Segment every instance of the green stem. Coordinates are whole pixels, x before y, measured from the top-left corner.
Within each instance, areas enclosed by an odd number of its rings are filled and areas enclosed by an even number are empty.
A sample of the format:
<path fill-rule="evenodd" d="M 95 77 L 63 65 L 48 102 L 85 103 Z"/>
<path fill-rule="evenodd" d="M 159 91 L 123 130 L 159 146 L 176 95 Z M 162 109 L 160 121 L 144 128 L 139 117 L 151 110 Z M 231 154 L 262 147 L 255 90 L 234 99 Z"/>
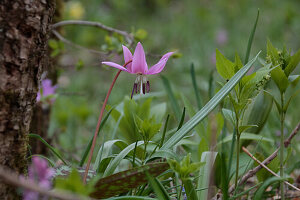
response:
<path fill-rule="evenodd" d="M 238 127 L 237 125 L 237 130 L 236 130 L 237 132 L 237 136 L 236 134 L 237 139 L 236 142 L 237 140 L 236 147 L 236 157 L 237 155 L 236 160 L 236 169 L 235 184 L 236 188 L 238 188 L 238 184 L 237 186 L 238 182 L 239 168 L 239 158 L 240 148 L 239 150 L 240 142 L 240 136 L 238 128 Z"/>
<path fill-rule="evenodd" d="M 280 115 L 281 129 L 280 146 L 280 177 L 283 177 L 284 175 L 284 122 L 285 118 L 284 103 L 284 93 L 281 93 L 281 108 Z M 281 195 L 281 199 L 284 200 L 284 185 L 283 181 L 281 181 L 280 186 Z"/>

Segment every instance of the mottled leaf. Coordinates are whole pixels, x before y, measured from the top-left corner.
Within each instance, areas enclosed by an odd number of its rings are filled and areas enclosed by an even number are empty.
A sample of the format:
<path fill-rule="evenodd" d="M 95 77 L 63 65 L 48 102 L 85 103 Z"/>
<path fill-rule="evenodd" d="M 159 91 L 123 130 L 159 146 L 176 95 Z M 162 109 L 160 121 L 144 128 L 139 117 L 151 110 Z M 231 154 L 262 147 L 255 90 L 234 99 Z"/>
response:
<path fill-rule="evenodd" d="M 110 176 L 105 177 L 99 180 L 98 181 L 95 185 L 96 190 L 92 193 L 90 195 L 91 197 L 96 198 L 106 198 L 114 196 L 127 191 L 129 190 L 137 187 L 148 182 L 147 175 L 146 177 L 145 171 L 148 171 L 151 176 L 155 177 L 157 176 L 169 168 L 169 166 L 166 162 L 163 162 L 159 163 L 150 163 L 143 166 L 138 167 L 128 170 L 114 174 Z"/>

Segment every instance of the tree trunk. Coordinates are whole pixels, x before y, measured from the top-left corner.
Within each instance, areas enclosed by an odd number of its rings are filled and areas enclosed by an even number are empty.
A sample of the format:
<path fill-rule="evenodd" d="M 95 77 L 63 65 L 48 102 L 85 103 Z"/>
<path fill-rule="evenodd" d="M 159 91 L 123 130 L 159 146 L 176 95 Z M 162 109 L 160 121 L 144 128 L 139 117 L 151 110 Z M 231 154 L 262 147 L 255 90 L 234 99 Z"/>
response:
<path fill-rule="evenodd" d="M 49 28 L 55 9 L 55 0 L 1 0 L 0 3 L 0 106 L 0 165 L 6 166 L 19 173 L 24 173 L 27 167 L 27 159 L 26 159 L 28 140 L 28 131 L 31 120 L 33 107 L 36 101 L 36 97 L 38 90 L 38 84 L 42 71 L 49 62 L 46 51 Z M 0 179 L 0 199 L 20 199 L 14 187 L 6 185 Z"/>

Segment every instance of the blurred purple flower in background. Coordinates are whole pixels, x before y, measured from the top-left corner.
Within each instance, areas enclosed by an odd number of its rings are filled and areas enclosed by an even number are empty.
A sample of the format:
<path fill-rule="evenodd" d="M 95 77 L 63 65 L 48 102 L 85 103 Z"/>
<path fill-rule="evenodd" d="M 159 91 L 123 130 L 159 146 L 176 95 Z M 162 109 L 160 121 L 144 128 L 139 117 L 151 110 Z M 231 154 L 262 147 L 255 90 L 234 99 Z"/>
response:
<path fill-rule="evenodd" d="M 47 161 L 41 158 L 37 157 L 33 157 L 32 159 L 32 163 L 29 168 L 28 171 L 28 179 L 34 182 L 39 184 L 39 186 L 45 189 L 51 189 L 52 184 L 51 179 L 54 174 L 54 169 L 48 167 Z M 49 199 L 46 197 L 40 198 L 40 197 L 39 193 L 28 190 L 25 190 L 23 194 L 23 200 L 35 200 L 44 199 L 42 200 Z"/>
<path fill-rule="evenodd" d="M 227 31 L 224 29 L 222 29 L 218 31 L 216 38 L 216 43 L 219 45 L 223 45 L 227 43 L 228 39 Z"/>
<path fill-rule="evenodd" d="M 138 89 L 139 89 L 141 94 L 150 91 L 150 85 L 148 80 L 147 82 L 147 78 L 146 75 L 152 75 L 160 73 L 164 68 L 169 58 L 173 53 L 174 52 L 169 52 L 162 56 L 162 57 L 159 61 L 159 62 L 154 65 L 149 69 L 147 64 L 144 50 L 140 42 L 138 42 L 133 56 L 129 49 L 125 46 L 123 46 L 123 51 L 125 63 L 129 63 L 132 59 L 132 62 L 128 64 L 126 68 L 116 63 L 110 62 L 103 62 L 101 63 L 127 72 L 132 74 L 136 74 L 137 75 L 132 92 L 131 97 L 132 99 L 133 92 L 137 93 Z"/>
<path fill-rule="evenodd" d="M 53 82 L 49 79 L 46 79 L 42 80 L 42 86 L 41 86 L 37 95 L 37 102 L 41 101 L 42 98 L 49 97 L 50 101 L 50 103 L 53 103 L 55 99 L 53 95 L 55 95 L 55 91 L 57 87 L 57 85 L 53 86 L 52 83 Z"/>
<path fill-rule="evenodd" d="M 216 65 L 216 52 L 215 52 L 211 54 L 210 59 L 211 63 L 214 65 Z"/>

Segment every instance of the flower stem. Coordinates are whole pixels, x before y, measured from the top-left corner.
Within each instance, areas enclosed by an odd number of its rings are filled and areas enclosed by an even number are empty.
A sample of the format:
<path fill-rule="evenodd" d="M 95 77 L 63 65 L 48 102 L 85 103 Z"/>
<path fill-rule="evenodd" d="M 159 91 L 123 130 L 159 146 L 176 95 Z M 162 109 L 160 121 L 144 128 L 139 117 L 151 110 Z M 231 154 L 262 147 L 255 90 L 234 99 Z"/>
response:
<path fill-rule="evenodd" d="M 284 93 L 281 93 L 281 104 L 280 119 L 281 129 L 280 146 L 280 177 L 283 177 L 284 175 L 284 122 L 285 118 L 284 103 Z M 281 199 L 283 200 L 285 199 L 284 192 L 284 183 L 282 180 L 280 183 Z"/>
<path fill-rule="evenodd" d="M 86 183 L 86 179 L 88 174 L 89 169 L 93 154 L 96 143 L 97 136 L 99 132 L 100 126 L 104 112 L 106 105 L 112 90 L 116 81 L 122 70 L 119 70 L 115 76 L 110 87 L 108 91 L 105 99 L 101 109 L 97 124 L 93 139 L 92 145 L 91 148 L 91 152 L 90 152 L 87 164 L 84 175 L 83 182 Z M 123 65 L 123 67 L 127 67 L 125 66 L 132 62 L 132 60 L 131 60 L 129 61 Z"/>

